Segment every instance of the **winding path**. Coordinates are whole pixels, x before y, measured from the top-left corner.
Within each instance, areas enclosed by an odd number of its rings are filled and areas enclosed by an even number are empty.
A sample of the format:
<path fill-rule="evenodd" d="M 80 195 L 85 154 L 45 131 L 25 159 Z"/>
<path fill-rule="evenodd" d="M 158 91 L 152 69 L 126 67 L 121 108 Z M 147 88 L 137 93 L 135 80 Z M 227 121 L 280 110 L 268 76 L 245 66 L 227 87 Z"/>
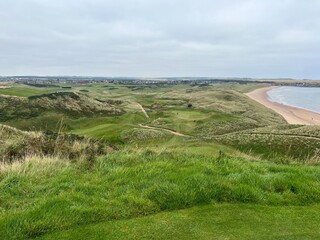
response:
<path fill-rule="evenodd" d="M 139 124 L 140 127 L 149 129 L 158 130 L 162 130 L 170 133 L 174 135 L 185 137 L 188 137 L 188 135 L 183 134 L 169 129 L 157 127 L 154 127 L 145 125 Z"/>
<path fill-rule="evenodd" d="M 183 134 L 169 129 L 158 127 L 154 127 L 146 125 L 140 124 L 138 124 L 140 127 L 149 129 L 158 130 L 166 131 L 167 132 L 177 136 L 187 137 L 188 135 Z M 149 115 L 147 113 L 141 104 L 137 103 L 136 103 L 140 108 L 143 113 L 147 119 L 150 119 Z"/>
<path fill-rule="evenodd" d="M 149 115 L 147 113 L 141 104 L 137 103 L 137 104 L 140 108 L 141 110 L 144 114 L 147 119 L 150 119 Z"/>

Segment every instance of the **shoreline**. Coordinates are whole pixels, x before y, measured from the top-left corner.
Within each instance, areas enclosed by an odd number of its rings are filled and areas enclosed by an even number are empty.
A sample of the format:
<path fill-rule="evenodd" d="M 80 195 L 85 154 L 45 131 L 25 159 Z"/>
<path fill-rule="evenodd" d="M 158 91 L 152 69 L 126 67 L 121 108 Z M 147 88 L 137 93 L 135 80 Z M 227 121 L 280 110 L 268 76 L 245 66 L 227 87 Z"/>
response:
<path fill-rule="evenodd" d="M 301 108 L 294 107 L 274 102 L 271 102 L 268 98 L 267 92 L 275 88 L 278 88 L 278 86 L 272 86 L 270 87 L 266 87 L 257 89 L 251 92 L 245 94 L 245 95 L 259 103 L 270 109 L 283 116 L 283 117 L 287 122 L 289 124 L 312 125 L 320 125 L 320 114 L 318 113 Z"/>

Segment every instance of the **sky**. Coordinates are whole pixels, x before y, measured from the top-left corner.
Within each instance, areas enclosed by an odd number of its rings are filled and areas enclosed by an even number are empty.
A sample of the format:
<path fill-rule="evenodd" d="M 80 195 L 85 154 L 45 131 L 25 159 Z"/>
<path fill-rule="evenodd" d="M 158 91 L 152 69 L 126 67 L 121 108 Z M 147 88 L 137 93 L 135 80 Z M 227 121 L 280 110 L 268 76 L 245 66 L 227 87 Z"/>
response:
<path fill-rule="evenodd" d="M 240 0 L 88 0 L 0 0 L 0 76 L 17 75 L 56 75 L 158 77 L 222 77 L 301 78 L 320 79 L 320 0 Z"/>

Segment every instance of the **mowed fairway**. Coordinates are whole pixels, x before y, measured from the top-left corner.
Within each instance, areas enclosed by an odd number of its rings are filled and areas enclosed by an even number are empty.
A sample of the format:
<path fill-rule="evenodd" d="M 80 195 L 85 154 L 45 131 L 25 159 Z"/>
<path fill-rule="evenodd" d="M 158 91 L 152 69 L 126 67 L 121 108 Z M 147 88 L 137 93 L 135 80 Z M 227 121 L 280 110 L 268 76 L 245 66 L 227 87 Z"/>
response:
<path fill-rule="evenodd" d="M 243 239 L 264 239 L 272 240 L 277 239 L 281 240 L 286 239 L 320 239 L 320 228 L 315 228 L 320 221 L 320 217 L 318 213 L 320 209 L 319 205 L 307 207 L 296 207 L 292 206 L 276 207 L 257 205 L 231 204 L 216 204 L 214 205 L 207 205 L 184 210 L 163 213 L 152 216 L 127 220 L 117 221 L 111 221 L 103 223 L 88 225 L 88 226 L 60 232 L 40 238 L 42 240 L 71 239 L 84 239 L 101 240 L 108 239 L 112 240 L 123 239 L 156 239 L 160 240 L 165 239 L 210 239 L 214 240 L 219 239 L 223 240 L 226 239 L 234 240 Z"/>
<path fill-rule="evenodd" d="M 127 113 L 121 116 L 115 118 L 113 117 L 96 118 L 94 119 L 86 118 L 75 120 L 69 120 L 69 124 L 74 130 L 71 131 L 72 133 L 77 134 L 82 136 L 86 136 L 100 140 L 104 140 L 113 143 L 120 143 L 122 142 L 121 138 L 125 132 L 138 126 L 138 123 L 144 123 L 145 119 L 142 113 L 138 112 L 136 113 Z"/>

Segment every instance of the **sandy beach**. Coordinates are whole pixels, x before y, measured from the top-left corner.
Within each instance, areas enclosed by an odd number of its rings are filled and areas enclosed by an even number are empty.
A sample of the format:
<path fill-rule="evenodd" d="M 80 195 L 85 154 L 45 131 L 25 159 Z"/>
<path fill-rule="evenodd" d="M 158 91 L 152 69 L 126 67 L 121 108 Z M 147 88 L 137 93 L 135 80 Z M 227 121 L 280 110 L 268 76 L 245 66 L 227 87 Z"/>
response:
<path fill-rule="evenodd" d="M 270 90 L 278 87 L 265 87 L 267 88 L 262 88 L 258 89 L 246 94 L 247 96 L 263 105 L 268 108 L 272 109 L 273 110 L 284 117 L 285 120 L 290 124 L 314 125 L 320 125 L 320 114 L 314 112 L 299 108 L 289 106 L 269 101 L 267 93 Z"/>

